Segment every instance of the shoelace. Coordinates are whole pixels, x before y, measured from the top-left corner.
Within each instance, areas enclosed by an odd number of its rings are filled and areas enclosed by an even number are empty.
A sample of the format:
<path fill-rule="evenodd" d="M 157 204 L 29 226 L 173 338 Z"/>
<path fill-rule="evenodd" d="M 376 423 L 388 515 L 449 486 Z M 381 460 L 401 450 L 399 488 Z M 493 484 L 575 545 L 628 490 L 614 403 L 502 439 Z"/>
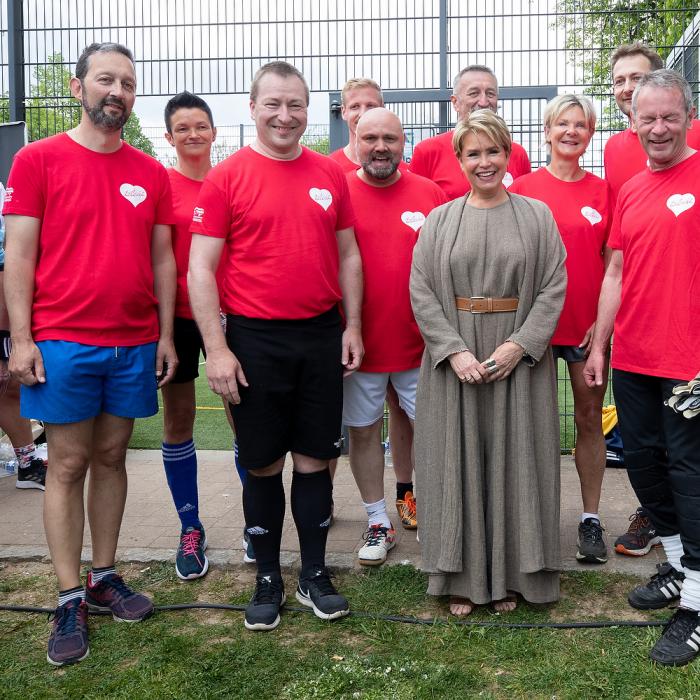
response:
<path fill-rule="evenodd" d="M 201 531 L 195 529 L 181 536 L 181 546 L 184 555 L 196 555 L 201 538 Z"/>
<path fill-rule="evenodd" d="M 307 579 L 309 582 L 313 582 L 321 596 L 332 595 L 336 595 L 337 592 L 331 580 L 331 576 L 327 569 L 319 569 L 315 574 Z"/>
<path fill-rule="evenodd" d="M 367 532 L 362 536 L 369 546 L 376 546 L 380 544 L 382 540 L 386 539 L 388 535 L 388 528 L 382 526 L 376 525 L 370 527 Z"/>
<path fill-rule="evenodd" d="M 80 601 L 76 604 L 72 601 L 59 608 L 53 615 L 53 619 L 57 620 L 57 630 L 60 634 L 64 634 L 68 635 L 74 633 L 79 623 Z"/>
<path fill-rule="evenodd" d="M 679 608 L 674 614 L 667 625 L 664 631 L 664 636 L 678 642 L 685 642 L 700 623 L 700 619 L 696 611 Z"/>
<path fill-rule="evenodd" d="M 256 587 L 253 600 L 254 604 L 266 604 L 279 602 L 283 590 L 281 582 L 274 582 L 264 577 L 256 577 Z"/>
<path fill-rule="evenodd" d="M 416 503 L 416 499 L 414 498 L 412 494 L 406 494 L 405 501 L 404 501 L 411 517 L 415 517 L 417 509 Z"/>
<path fill-rule="evenodd" d="M 103 583 L 109 588 L 114 590 L 116 594 L 124 598 L 132 597 L 134 593 L 124 582 L 121 576 L 114 574 L 104 577 L 98 586 Z"/>
<path fill-rule="evenodd" d="M 586 541 L 590 541 L 594 543 L 602 541 L 603 535 L 603 527 L 594 523 L 583 523 L 583 539 Z"/>
<path fill-rule="evenodd" d="M 642 516 L 642 509 L 637 509 L 629 518 L 631 524 L 628 529 L 628 533 L 633 534 L 638 534 L 642 528 L 648 527 L 649 523 L 648 517 Z"/>

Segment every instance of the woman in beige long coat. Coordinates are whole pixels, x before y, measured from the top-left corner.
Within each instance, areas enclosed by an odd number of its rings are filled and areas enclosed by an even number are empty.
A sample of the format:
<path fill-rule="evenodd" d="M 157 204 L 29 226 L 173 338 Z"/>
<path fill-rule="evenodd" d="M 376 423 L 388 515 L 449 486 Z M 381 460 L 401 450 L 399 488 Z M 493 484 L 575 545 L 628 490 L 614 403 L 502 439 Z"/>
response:
<path fill-rule="evenodd" d="M 559 592 L 559 431 L 555 369 L 549 344 L 563 304 L 566 286 L 565 251 L 550 211 L 543 203 L 506 192 L 502 185 L 511 149 L 510 133 L 502 119 L 488 110 L 477 110 L 457 126 L 452 145 L 472 188 L 468 194 L 436 209 L 427 218 L 415 250 L 411 278 L 411 296 L 415 316 L 426 343 L 418 389 L 415 434 L 416 475 L 423 568 L 430 574 L 428 594 L 450 596 L 450 611 L 456 615 L 469 615 L 474 605 L 492 603 L 497 611 L 514 610 L 517 593 L 530 602 L 543 603 L 557 600 Z"/>

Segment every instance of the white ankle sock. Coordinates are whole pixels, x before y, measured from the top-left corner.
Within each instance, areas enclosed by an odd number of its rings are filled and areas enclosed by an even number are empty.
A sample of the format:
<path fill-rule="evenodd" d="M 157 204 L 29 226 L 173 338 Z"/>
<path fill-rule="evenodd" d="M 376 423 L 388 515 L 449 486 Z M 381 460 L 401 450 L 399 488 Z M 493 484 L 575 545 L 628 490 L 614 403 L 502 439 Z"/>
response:
<path fill-rule="evenodd" d="M 584 521 L 589 518 L 597 520 L 600 524 L 600 518 L 598 513 L 592 513 L 584 512 L 581 517 L 581 522 L 585 522 Z"/>
<path fill-rule="evenodd" d="M 660 537 L 665 553 L 667 560 L 678 572 L 682 572 L 683 570 L 680 560 L 684 552 L 679 533 L 668 537 Z"/>
<path fill-rule="evenodd" d="M 386 509 L 386 503 L 384 497 L 382 499 L 374 503 L 363 503 L 367 513 L 369 526 L 378 525 L 389 528 L 391 527 L 391 522 L 389 519 Z"/>
<path fill-rule="evenodd" d="M 692 610 L 700 611 L 700 571 L 683 568 L 685 579 L 682 586 L 680 598 L 680 606 Z"/>

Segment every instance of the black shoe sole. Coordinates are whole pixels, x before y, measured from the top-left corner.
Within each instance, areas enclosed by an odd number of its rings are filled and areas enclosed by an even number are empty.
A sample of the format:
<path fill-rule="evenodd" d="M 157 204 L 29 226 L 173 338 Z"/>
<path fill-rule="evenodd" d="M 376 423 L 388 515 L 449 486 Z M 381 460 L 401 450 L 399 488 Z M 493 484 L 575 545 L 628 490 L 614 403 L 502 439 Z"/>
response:
<path fill-rule="evenodd" d="M 628 597 L 628 602 L 631 607 L 641 610 L 652 610 L 665 608 L 678 603 L 681 597 L 676 597 L 662 601 L 654 602 L 648 602 L 644 601 L 640 602 L 634 602 L 630 594 Z"/>
<path fill-rule="evenodd" d="M 604 558 L 597 557 L 594 555 L 588 555 L 582 554 L 577 550 L 576 557 L 577 561 L 580 563 L 595 564 L 593 565 L 605 564 L 608 560 L 607 556 Z"/>
<path fill-rule="evenodd" d="M 649 653 L 649 657 L 654 663 L 665 666 L 674 667 L 678 667 L 686 665 L 693 661 L 698 656 L 698 652 L 693 652 L 686 656 L 672 658 L 665 655 L 656 656 L 654 653 L 654 648 Z"/>

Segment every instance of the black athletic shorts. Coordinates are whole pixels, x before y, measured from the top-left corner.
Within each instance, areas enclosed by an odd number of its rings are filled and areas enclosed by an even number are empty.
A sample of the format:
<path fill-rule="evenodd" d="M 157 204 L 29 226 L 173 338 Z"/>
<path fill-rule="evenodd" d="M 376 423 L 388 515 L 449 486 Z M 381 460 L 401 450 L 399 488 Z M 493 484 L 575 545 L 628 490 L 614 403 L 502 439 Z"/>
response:
<path fill-rule="evenodd" d="M 203 341 L 195 321 L 187 318 L 175 317 L 174 322 L 174 344 L 179 363 L 171 383 L 175 384 L 186 383 L 195 380 L 199 375 L 200 352 L 204 352 L 204 346 Z"/>
<path fill-rule="evenodd" d="M 321 460 L 339 457 L 341 441 L 340 429 L 342 414 L 341 320 L 337 307 L 319 316 L 300 320 L 267 320 L 228 315 L 226 335 L 229 347 L 239 360 L 250 387 L 239 386 L 241 403 L 230 407 L 236 427 L 240 466 L 246 469 L 259 469 L 270 465 L 290 451 Z"/>

